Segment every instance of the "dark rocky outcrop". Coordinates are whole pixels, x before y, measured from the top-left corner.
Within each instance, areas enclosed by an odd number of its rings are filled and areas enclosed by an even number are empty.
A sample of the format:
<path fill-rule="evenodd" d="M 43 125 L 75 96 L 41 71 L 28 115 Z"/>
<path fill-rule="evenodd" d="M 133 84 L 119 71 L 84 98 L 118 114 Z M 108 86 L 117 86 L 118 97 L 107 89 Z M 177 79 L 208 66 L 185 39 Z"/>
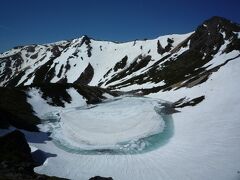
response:
<path fill-rule="evenodd" d="M 113 180 L 113 178 L 109 177 L 104 177 L 96 176 L 89 179 L 90 180 Z"/>
<path fill-rule="evenodd" d="M 59 180 L 64 178 L 50 177 L 45 175 L 41 175 L 34 172 L 33 169 L 36 165 L 36 163 L 33 159 L 31 154 L 31 150 L 24 136 L 24 134 L 17 130 L 14 131 L 2 137 L 0 137 L 0 180 L 33 180 L 37 179 L 42 180 Z"/>
<path fill-rule="evenodd" d="M 57 75 L 58 78 L 60 78 L 62 74 L 64 65 L 62 64 L 60 68 L 59 73 Z"/>
<path fill-rule="evenodd" d="M 199 97 L 198 97 L 191 99 L 182 98 L 177 101 L 173 103 L 173 107 L 176 108 L 182 108 L 188 106 L 194 106 L 198 104 L 204 100 L 205 98 L 205 96 L 201 96 Z"/>
<path fill-rule="evenodd" d="M 34 53 L 35 51 L 36 45 L 32 45 L 28 46 L 25 48 L 24 49 L 29 53 Z"/>
<path fill-rule="evenodd" d="M 152 57 L 150 55 L 144 56 L 142 55 L 138 55 L 140 56 L 136 57 L 134 61 L 125 69 L 121 71 L 115 75 L 108 81 L 105 83 L 108 84 L 121 79 L 127 76 L 128 75 L 133 74 L 131 73 L 135 72 L 144 67 L 150 62 Z"/>
<path fill-rule="evenodd" d="M 39 129 L 35 126 L 39 123 L 40 123 L 40 119 L 33 114 L 33 111 L 31 105 L 27 103 L 27 96 L 23 89 L 4 87 L 0 87 L 0 128 L 6 128 L 10 126 L 14 126 L 18 128 L 25 129 L 31 131 L 36 131 Z"/>
<path fill-rule="evenodd" d="M 38 164 L 39 163 L 35 162 L 33 156 L 32 158 L 31 150 L 27 142 L 23 133 L 18 130 L 15 130 L 1 137 L 0 138 L 0 180 L 55 180 L 66 180 L 68 179 L 51 176 L 48 176 L 40 174 L 34 172 L 33 168 L 37 166 Z M 90 180 L 114 180 L 110 177 L 104 177 L 96 176 L 89 179 Z"/>
<path fill-rule="evenodd" d="M 160 43 L 159 39 L 157 42 L 157 52 L 162 55 L 163 54 L 165 53 L 165 50 Z"/>
<path fill-rule="evenodd" d="M 86 85 L 70 84 L 66 83 L 66 84 L 57 83 L 55 84 L 37 84 L 29 86 L 24 87 L 29 88 L 33 87 L 41 90 L 42 94 L 42 97 L 47 100 L 47 99 L 51 99 L 51 101 L 47 103 L 51 105 L 64 107 L 64 103 L 66 102 L 70 103 L 72 100 L 71 96 L 67 93 L 67 89 L 72 88 L 73 88 L 81 95 L 85 98 L 87 103 L 89 104 L 93 104 L 101 102 L 104 98 L 103 95 L 104 93 L 108 93 L 114 96 L 119 96 L 118 92 L 113 92 L 109 90 L 98 87 L 93 87 Z"/>
<path fill-rule="evenodd" d="M 91 64 L 89 63 L 87 67 L 85 69 L 81 74 L 79 78 L 73 83 L 76 84 L 86 85 L 90 83 L 94 75 L 94 70 Z"/>
<path fill-rule="evenodd" d="M 21 71 L 20 73 L 15 76 L 15 77 L 11 79 L 6 83 L 5 82 L 5 86 L 12 87 L 18 86 L 17 85 L 18 83 L 25 74 L 25 71 Z"/>
<path fill-rule="evenodd" d="M 85 98 L 88 104 L 98 103 L 105 99 L 103 95 L 104 93 L 108 93 L 114 96 L 120 95 L 116 92 L 112 92 L 109 90 L 97 87 L 91 87 L 86 85 L 70 84 L 64 83 L 48 84 L 44 83 L 42 84 L 34 84 L 30 86 L 18 87 L 0 87 L 0 128 L 6 128 L 10 126 L 13 126 L 18 128 L 27 130 L 32 131 L 38 131 L 37 124 L 40 124 L 40 119 L 37 117 L 32 109 L 32 107 L 27 101 L 27 92 L 32 88 L 39 89 L 42 93 L 42 98 L 46 100 L 46 102 L 53 106 L 59 106 L 63 107 L 66 102 L 70 103 L 72 100 L 72 98 L 67 91 L 69 88 L 73 88 L 81 95 Z"/>
<path fill-rule="evenodd" d="M 240 30 L 240 26 L 239 26 L 224 18 L 214 16 L 216 17 L 213 17 L 208 20 L 204 21 L 202 25 L 198 26 L 195 32 L 190 38 L 191 39 L 190 44 L 190 49 L 193 50 L 198 51 L 202 53 L 205 53 L 210 56 L 211 55 L 216 53 L 224 42 L 225 39 L 228 39 L 234 36 L 235 36 L 234 32 L 239 32 Z M 224 38 L 222 33 L 226 33 Z"/>
<path fill-rule="evenodd" d="M 24 136 L 24 134 L 17 130 L 16 130 L 12 132 L 2 137 L 1 136 L 0 143 L 0 157 L 1 161 L 6 161 L 18 163 L 20 162 L 29 163 L 30 165 L 30 167 L 34 167 L 34 162 L 31 155 L 31 151 L 29 146 L 28 145 Z"/>
<path fill-rule="evenodd" d="M 114 72 L 118 71 L 119 69 L 123 69 L 126 65 L 127 64 L 128 56 L 125 56 L 120 62 L 116 63 L 116 64 L 113 69 L 114 69 Z"/>
<path fill-rule="evenodd" d="M 88 57 L 91 57 L 92 53 L 91 50 L 92 52 L 91 39 L 86 35 L 84 35 L 81 42 L 79 46 L 81 46 L 85 43 L 87 47 L 87 53 Z"/>
<path fill-rule="evenodd" d="M 49 81 L 46 81 L 46 77 L 47 75 L 48 79 L 52 79 L 49 77 L 54 77 L 55 75 L 55 73 L 50 71 L 52 73 L 50 74 L 48 73 L 55 58 L 56 57 L 52 58 L 43 65 L 36 70 L 35 75 L 33 82 L 34 83 L 46 83 Z"/>
<path fill-rule="evenodd" d="M 157 50 L 158 54 L 159 54 L 163 55 L 165 52 L 169 52 L 170 51 L 172 47 L 172 43 L 174 42 L 172 39 L 168 38 L 167 40 L 168 44 L 163 48 L 159 40 L 157 42 Z"/>

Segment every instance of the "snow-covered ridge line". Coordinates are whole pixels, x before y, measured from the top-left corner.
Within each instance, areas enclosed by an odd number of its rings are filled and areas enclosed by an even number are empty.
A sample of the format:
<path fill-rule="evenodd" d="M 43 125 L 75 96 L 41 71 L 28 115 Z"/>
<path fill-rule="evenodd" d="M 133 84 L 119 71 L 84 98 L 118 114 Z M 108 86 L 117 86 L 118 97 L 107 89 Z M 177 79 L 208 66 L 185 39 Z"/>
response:
<path fill-rule="evenodd" d="M 87 36 L 89 35 L 84 35 L 77 38 L 74 38 L 70 40 L 62 40 L 48 43 L 38 44 L 35 43 L 31 44 L 26 44 L 21 46 L 17 46 L 4 52 L 0 53 L 0 58 L 2 58 L 10 54 L 10 52 L 15 52 L 16 54 L 17 50 L 21 51 L 20 50 L 25 48 L 29 46 L 45 46 L 60 45 L 73 41 L 77 41 L 83 38 L 84 37 L 90 37 L 88 38 L 94 41 L 101 42 L 103 42 L 119 44 L 129 43 L 137 41 L 142 42 L 152 40 L 160 39 L 164 37 L 179 36 L 185 35 L 183 34 L 168 34 L 166 35 L 159 36 L 155 38 L 139 39 L 124 41 L 105 40 L 99 39 L 92 37 Z M 186 35 L 188 34 L 190 35 L 195 32 L 189 32 L 191 33 L 186 33 Z"/>
<path fill-rule="evenodd" d="M 1 61 L 0 71 L 3 75 L 4 80 L 0 83 L 6 86 L 9 82 L 9 78 L 11 79 L 18 78 L 18 83 L 13 85 L 28 85 L 34 82 L 36 71 L 47 63 L 50 64 L 49 70 L 45 73 L 54 73 L 54 75 L 47 75 L 53 77 L 46 81 L 56 82 L 61 81 L 65 81 L 69 83 L 72 83 L 79 79 L 88 65 L 93 69 L 93 77 L 89 80 L 91 85 L 97 85 L 106 73 L 117 64 L 123 57 L 128 56 L 127 64 L 131 63 L 135 58 L 141 54 L 151 55 L 152 59 L 158 59 L 162 56 L 157 51 L 157 44 L 159 41 L 164 48 L 168 44 L 167 39 L 173 39 L 172 47 L 176 46 L 187 37 L 191 35 L 191 33 L 183 35 L 172 35 L 162 36 L 152 40 L 138 40 L 130 42 L 117 43 L 105 41 L 94 40 L 86 36 L 68 41 L 62 41 L 49 44 L 24 46 L 20 48 L 13 49 L 0 55 Z M 4 69 L 9 67 L 11 70 L 10 74 L 5 75 Z M 52 59 L 54 59 L 52 63 L 48 63 Z M 30 69 L 26 69 L 27 66 Z M 109 76 L 111 76 L 110 72 Z"/>
<path fill-rule="evenodd" d="M 0 57 L 0 86 L 24 86 L 33 84 L 52 83 L 69 83 L 90 85 L 113 89 L 135 90 L 138 88 L 149 89 L 154 88 L 159 90 L 167 90 L 184 86 L 188 86 L 189 83 L 194 86 L 204 78 L 199 76 L 211 67 L 221 64 L 228 59 L 238 55 L 240 48 L 238 44 L 240 28 L 239 26 L 223 18 L 213 17 L 196 28 L 193 32 L 181 35 L 177 34 L 162 36 L 155 39 L 147 40 L 138 40 L 120 43 L 96 40 L 85 36 L 68 41 L 62 41 L 51 44 L 41 45 L 25 46 L 19 49 L 13 49 L 9 56 Z M 182 84 L 188 80 L 195 82 L 190 82 Z"/>

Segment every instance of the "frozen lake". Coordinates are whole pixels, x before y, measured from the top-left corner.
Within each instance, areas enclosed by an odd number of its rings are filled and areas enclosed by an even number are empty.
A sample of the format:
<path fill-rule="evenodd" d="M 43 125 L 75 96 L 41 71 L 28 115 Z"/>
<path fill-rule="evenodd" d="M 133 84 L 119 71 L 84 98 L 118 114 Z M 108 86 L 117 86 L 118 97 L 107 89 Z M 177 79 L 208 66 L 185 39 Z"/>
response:
<path fill-rule="evenodd" d="M 119 98 L 115 98 L 96 105 L 77 107 L 68 109 L 58 113 L 53 113 L 45 116 L 46 121 L 45 125 L 50 133 L 56 146 L 66 151 L 74 153 L 87 154 L 129 154 L 142 153 L 156 149 L 168 142 L 168 140 L 172 137 L 174 129 L 173 122 L 170 116 L 161 113 L 161 109 L 165 108 L 161 105 L 161 101 L 156 99 L 140 97 L 121 97 Z"/>

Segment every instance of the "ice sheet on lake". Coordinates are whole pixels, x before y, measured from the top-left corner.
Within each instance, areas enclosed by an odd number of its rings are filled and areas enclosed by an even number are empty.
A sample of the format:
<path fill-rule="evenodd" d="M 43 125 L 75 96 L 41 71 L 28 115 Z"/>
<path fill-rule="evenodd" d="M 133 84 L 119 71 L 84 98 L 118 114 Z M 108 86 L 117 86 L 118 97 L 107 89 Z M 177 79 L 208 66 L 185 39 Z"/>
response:
<path fill-rule="evenodd" d="M 170 122 L 165 122 L 167 118 L 166 116 L 160 114 L 161 105 L 160 101 L 149 98 L 133 97 L 125 97 L 121 98 L 114 98 L 103 103 L 92 106 L 81 106 L 77 108 L 68 109 L 59 113 L 56 117 L 56 121 L 53 120 L 53 117 L 48 114 L 50 120 L 44 125 L 49 127 L 43 129 L 48 129 L 48 131 L 52 133 L 52 136 L 56 145 L 61 148 L 68 151 L 87 154 L 92 153 L 96 154 L 102 152 L 131 154 L 135 153 L 144 152 L 149 149 L 150 150 L 158 144 L 160 145 L 161 141 L 171 137 L 171 133 L 167 132 L 171 129 Z M 167 123 L 169 127 L 165 128 Z"/>

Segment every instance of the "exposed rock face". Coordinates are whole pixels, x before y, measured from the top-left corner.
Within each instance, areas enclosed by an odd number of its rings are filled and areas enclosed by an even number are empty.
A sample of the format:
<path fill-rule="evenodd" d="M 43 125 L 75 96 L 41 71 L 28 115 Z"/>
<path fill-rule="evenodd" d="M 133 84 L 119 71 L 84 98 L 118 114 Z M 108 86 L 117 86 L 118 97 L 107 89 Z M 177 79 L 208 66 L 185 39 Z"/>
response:
<path fill-rule="evenodd" d="M 27 93 L 33 88 L 39 89 L 41 93 L 42 98 L 46 100 L 52 100 L 48 102 L 49 105 L 63 107 L 65 103 L 71 103 L 73 97 L 69 94 L 67 90 L 71 88 L 76 89 L 77 93 L 85 98 L 88 104 L 92 104 L 101 102 L 105 98 L 102 94 L 107 93 L 113 96 L 118 96 L 118 92 L 112 92 L 109 90 L 97 87 L 91 87 L 86 85 L 66 84 L 40 84 L 31 86 L 8 88 L 10 87 L 0 87 L 0 128 L 7 128 L 10 126 L 12 126 L 30 131 L 38 131 L 37 125 L 40 123 L 40 119 L 36 116 L 33 110 L 31 105 L 27 101 L 27 97 L 28 97 Z"/>
<path fill-rule="evenodd" d="M 25 129 L 31 131 L 36 131 L 39 129 L 35 126 L 39 123 L 40 123 L 40 119 L 34 115 L 31 105 L 27 102 L 27 96 L 23 89 L 17 88 L 6 88 L 0 87 L 0 128 L 6 128 L 10 126 L 14 126 L 21 129 Z"/>
<path fill-rule="evenodd" d="M 39 85 L 16 88 L 0 88 L 1 92 L 0 105 L 1 105 L 0 112 L 1 121 L 0 122 L 0 128 L 6 128 L 10 125 L 28 130 L 37 130 L 35 125 L 39 123 L 37 118 L 32 112 L 31 106 L 27 103 L 26 98 L 27 96 L 25 92 L 32 88 L 39 88 L 43 93 L 43 98 L 51 98 L 53 105 L 60 106 L 64 106 L 63 101 L 68 102 L 72 100 L 70 95 L 65 91 L 69 88 L 76 88 L 79 93 L 86 98 L 88 103 L 97 103 L 101 101 L 104 97 L 101 95 L 108 92 L 113 95 L 117 95 L 117 94 L 101 88 L 69 84 L 43 84 Z M 61 179 L 63 178 L 51 177 L 34 173 L 33 169 L 37 164 L 33 159 L 31 155 L 31 151 L 29 147 L 23 134 L 19 131 L 15 131 L 5 136 L 0 138 L 0 179 L 17 179 L 21 180 L 30 179 L 40 179 L 44 180 L 51 179 Z M 112 179 L 110 178 L 106 178 L 96 177 L 93 179 Z M 19 104 L 21 108 L 20 108 L 12 102 Z M 24 115 L 25 119 L 21 119 L 21 115 Z M 32 121 L 35 117 L 37 121 Z"/>
<path fill-rule="evenodd" d="M 31 155 L 31 150 L 27 143 L 23 133 L 20 133 L 22 132 L 16 130 L 4 136 L 0 139 L 1 148 L 0 149 L 1 153 L 0 154 L 1 161 L 6 160 L 4 161 L 15 162 L 22 162 L 29 163 L 32 167 L 34 166 L 34 162 Z"/>
<path fill-rule="evenodd" d="M 62 179 L 64 178 L 51 177 L 34 173 L 33 169 L 36 165 L 36 164 L 33 159 L 31 154 L 31 150 L 24 136 L 24 134 L 17 130 L 14 131 L 2 137 L 0 137 L 0 179 L 3 180 L 13 180 L 17 179 L 19 180 L 23 180 L 30 179 L 28 180 L 39 179 L 43 180 L 54 179 Z"/>
<path fill-rule="evenodd" d="M 157 52 L 162 55 L 163 54 L 165 53 L 165 50 L 160 43 L 160 41 L 157 41 Z"/>
<path fill-rule="evenodd" d="M 218 17 L 214 17 L 210 19 L 205 21 L 204 22 L 204 23 L 197 28 L 195 33 L 191 36 L 190 49 L 204 53 L 208 54 L 209 56 L 215 54 L 219 49 L 224 42 L 224 40 L 231 39 L 229 38 L 233 38 L 238 35 L 237 34 L 233 32 L 239 32 L 240 30 L 240 26 L 226 19 Z M 236 47 L 237 50 L 240 47 Z"/>
<path fill-rule="evenodd" d="M 27 90 L 29 88 L 38 88 L 42 93 L 42 97 L 47 100 L 47 99 L 51 99 L 51 103 L 48 103 L 51 105 L 64 107 L 64 103 L 66 102 L 70 103 L 72 100 L 72 98 L 67 91 L 70 88 L 74 88 L 79 94 L 85 98 L 87 103 L 90 104 L 98 103 L 105 99 L 103 95 L 104 93 L 108 93 L 112 95 L 113 96 L 119 96 L 118 92 L 114 92 L 109 90 L 98 87 L 92 87 L 87 85 L 67 84 L 40 84 L 38 85 L 26 86 Z"/>
<path fill-rule="evenodd" d="M 127 64 L 128 56 L 125 56 L 123 59 L 114 66 L 114 70 L 115 72 L 119 70 L 119 69 L 123 69 L 126 65 Z"/>
<path fill-rule="evenodd" d="M 172 43 L 175 42 L 173 40 L 168 38 L 167 40 L 167 44 L 163 49 L 162 44 L 161 46 L 159 39 L 157 42 L 157 52 L 162 55 L 166 52 L 169 52 L 170 51 L 172 47 Z"/>
<path fill-rule="evenodd" d="M 86 85 L 90 83 L 94 75 L 94 70 L 90 63 L 89 63 L 85 70 L 84 71 L 80 76 L 80 77 L 73 83 L 78 84 Z"/>
<path fill-rule="evenodd" d="M 96 176 L 89 179 L 90 180 L 113 180 L 113 178 L 109 177 L 105 178 L 107 177 L 104 177 Z"/>

